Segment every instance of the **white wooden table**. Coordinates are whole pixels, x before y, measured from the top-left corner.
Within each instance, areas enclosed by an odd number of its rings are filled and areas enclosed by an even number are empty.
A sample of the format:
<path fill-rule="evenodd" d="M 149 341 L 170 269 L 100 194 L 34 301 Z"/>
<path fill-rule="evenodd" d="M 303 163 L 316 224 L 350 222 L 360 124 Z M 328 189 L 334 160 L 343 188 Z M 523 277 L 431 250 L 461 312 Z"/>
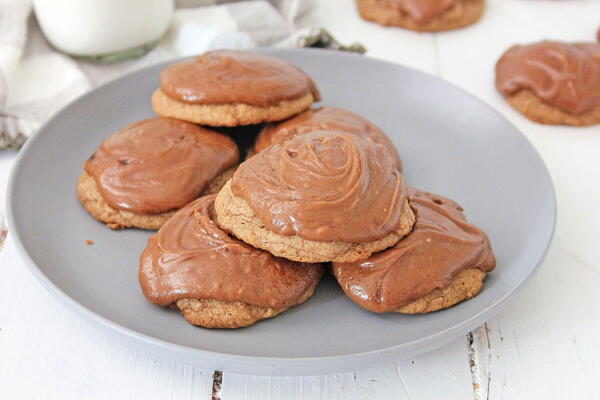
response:
<path fill-rule="evenodd" d="M 110 398 L 179 399 L 309 399 L 529 399 L 600 398 L 600 245 L 600 211 L 595 210 L 600 204 L 600 127 L 582 128 L 547 127 L 531 123 L 512 110 L 493 89 L 493 66 L 498 56 L 511 44 L 550 38 L 569 40 L 593 40 L 600 21 L 600 1 L 552 1 L 490 0 L 483 20 L 473 28 L 444 34 L 418 34 L 397 29 L 386 29 L 360 20 L 351 0 L 318 0 L 315 8 L 300 20 L 300 26 L 325 26 L 344 42 L 358 40 L 368 47 L 370 56 L 412 66 L 437 75 L 464 88 L 499 110 L 521 129 L 542 155 L 553 177 L 559 201 L 558 224 L 555 240 L 541 270 L 499 316 L 448 346 L 417 358 L 368 370 L 322 376 L 298 377 L 256 377 L 202 370 L 183 364 L 154 360 L 151 355 L 126 347 L 114 337 L 98 330 L 64 308 L 39 285 L 18 258 L 9 234 L 0 255 L 0 399 L 106 399 Z M 4 210 L 4 197 L 8 174 L 17 154 L 0 152 L 0 210 Z M 511 154 L 497 154 L 509 163 Z M 495 273 L 503 273 L 501 264 Z"/>

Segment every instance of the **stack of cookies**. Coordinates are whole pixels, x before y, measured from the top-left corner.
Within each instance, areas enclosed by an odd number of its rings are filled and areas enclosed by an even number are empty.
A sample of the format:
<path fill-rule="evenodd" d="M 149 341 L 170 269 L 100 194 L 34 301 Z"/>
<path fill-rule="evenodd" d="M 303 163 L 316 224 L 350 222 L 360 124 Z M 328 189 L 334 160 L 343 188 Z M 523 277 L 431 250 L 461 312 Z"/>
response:
<path fill-rule="evenodd" d="M 237 51 L 215 51 L 170 66 L 161 73 L 161 84 L 152 97 L 153 109 L 160 117 L 134 123 L 108 138 L 86 162 L 78 184 L 78 197 L 90 214 L 112 228 L 134 227 L 157 230 L 140 256 L 139 279 L 145 297 L 154 304 L 178 309 L 190 324 L 211 328 L 238 328 L 275 316 L 309 299 L 325 271 L 331 271 L 346 295 L 360 307 L 373 312 L 423 313 L 444 309 L 478 294 L 486 276 L 496 265 L 487 235 L 467 222 L 460 206 L 447 198 L 408 187 L 402 175 L 402 165 L 395 148 L 385 133 L 371 122 L 350 111 L 332 107 L 310 108 L 321 97 L 312 79 L 297 67 L 270 56 Z M 264 124 L 241 165 L 237 145 L 219 127 L 245 126 L 252 124 Z"/>

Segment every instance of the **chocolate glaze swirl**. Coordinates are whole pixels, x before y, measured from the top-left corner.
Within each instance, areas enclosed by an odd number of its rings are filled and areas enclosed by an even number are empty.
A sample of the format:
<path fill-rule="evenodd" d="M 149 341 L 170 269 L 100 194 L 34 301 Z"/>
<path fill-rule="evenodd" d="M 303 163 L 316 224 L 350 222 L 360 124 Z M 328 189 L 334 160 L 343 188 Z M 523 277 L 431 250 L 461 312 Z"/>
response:
<path fill-rule="evenodd" d="M 426 23 L 438 17 L 446 11 L 456 3 L 456 0 L 381 0 L 389 7 L 398 10 L 407 14 L 416 21 L 420 23 Z"/>
<path fill-rule="evenodd" d="M 496 89 L 506 96 L 514 94 L 523 89 L 528 89 L 544 101 L 574 115 L 580 114 L 600 104 L 600 44 L 594 43 L 579 43 L 573 44 L 546 41 L 524 46 L 514 46 L 504 53 L 496 65 Z"/>
<path fill-rule="evenodd" d="M 341 132 L 317 130 L 269 147 L 241 164 L 232 179 L 232 192 L 247 201 L 254 213 L 268 229 L 285 236 L 297 235 L 305 239 L 317 241 L 341 241 L 355 243 L 375 241 L 388 235 L 398 228 L 406 195 L 406 188 L 403 178 L 395 166 L 396 160 L 382 144 L 376 143 L 369 138 Z"/>
<path fill-rule="evenodd" d="M 107 138 L 85 164 L 85 171 L 93 177 L 104 200 L 112 207 L 116 209 L 131 211 L 137 214 L 158 214 L 182 207 L 200 195 L 208 183 L 219 174 L 236 163 L 240 154 L 233 140 L 226 136 L 186 122 L 165 118 L 152 118 L 134 123 Z"/>
<path fill-rule="evenodd" d="M 344 292 L 358 305 L 368 310 L 380 313 L 393 311 L 437 289 L 446 288 L 457 274 L 468 268 L 477 268 L 485 272 L 495 269 L 495 259 L 487 236 L 480 230 L 467 222 L 459 205 L 451 200 L 441 196 L 410 188 L 409 193 L 409 200 L 417 219 L 412 232 L 393 247 L 376 254 L 364 261 L 351 263 L 333 263 L 332 270 Z"/>
<path fill-rule="evenodd" d="M 169 66 L 162 71 L 160 76 L 161 90 L 169 97 L 178 101 L 195 104 L 218 104 L 241 103 L 258 106 L 265 106 L 276 105 L 282 101 L 296 99 L 311 93 L 316 101 L 320 100 L 320 95 L 312 79 L 300 69 L 287 62 L 280 59 L 262 54 L 231 50 L 220 50 L 205 53 L 190 60 L 176 63 Z"/>
<path fill-rule="evenodd" d="M 212 299 L 230 302 L 242 302 L 248 304 L 279 309 L 292 306 L 319 280 L 323 272 L 323 267 L 319 264 L 303 264 L 276 257 L 265 251 L 254 248 L 230 236 L 219 228 L 214 221 L 214 212 L 213 207 L 215 195 L 209 195 L 198 199 L 181 209 L 160 228 L 157 234 L 150 237 L 147 246 L 140 257 L 139 280 L 144 295 L 151 302 L 160 306 L 166 306 L 180 299 Z"/>
<path fill-rule="evenodd" d="M 374 141 L 383 145 L 390 151 L 397 161 L 397 167 L 401 170 L 401 162 L 394 146 L 386 134 L 368 120 L 359 115 L 344 109 L 332 107 L 320 107 L 320 108 L 309 110 L 302 113 L 297 116 L 280 123 L 271 123 L 266 125 L 260 133 L 257 138 L 254 145 L 254 151 L 257 153 L 263 150 L 270 145 L 281 143 L 298 135 L 308 133 L 314 130 L 336 130 L 368 137 Z"/>

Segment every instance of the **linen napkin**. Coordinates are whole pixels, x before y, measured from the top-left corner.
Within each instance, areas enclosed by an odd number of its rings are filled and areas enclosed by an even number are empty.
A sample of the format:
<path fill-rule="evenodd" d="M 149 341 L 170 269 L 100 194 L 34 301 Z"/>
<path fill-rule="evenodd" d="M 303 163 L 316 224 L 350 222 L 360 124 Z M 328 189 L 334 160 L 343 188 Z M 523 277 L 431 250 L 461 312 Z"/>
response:
<path fill-rule="evenodd" d="M 53 114 L 70 101 L 94 87 L 128 72 L 163 60 L 192 55 L 216 48 L 249 48 L 261 46 L 290 47 L 324 47 L 352 51 L 365 52 L 361 45 L 342 46 L 324 30 L 318 28 L 297 30 L 294 25 L 295 20 L 312 2 L 299 0 L 258 0 L 238 2 L 207 0 L 179 0 L 170 29 L 153 50 L 141 58 L 112 64 L 92 64 L 76 60 L 57 51 L 45 40 L 31 11 L 31 0 L 0 0 L 0 149 L 17 149 Z"/>

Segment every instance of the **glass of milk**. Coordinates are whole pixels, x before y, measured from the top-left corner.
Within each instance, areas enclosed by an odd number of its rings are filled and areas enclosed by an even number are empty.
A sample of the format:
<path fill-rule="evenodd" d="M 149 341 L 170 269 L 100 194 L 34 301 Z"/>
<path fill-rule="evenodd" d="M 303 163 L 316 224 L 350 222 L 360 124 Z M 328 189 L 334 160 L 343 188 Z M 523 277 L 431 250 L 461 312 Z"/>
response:
<path fill-rule="evenodd" d="M 75 57 L 97 62 L 112 62 L 143 55 L 150 50 L 169 28 L 174 8 L 174 0 L 33 0 L 36 17 L 43 32 L 50 43 L 59 50 Z"/>

